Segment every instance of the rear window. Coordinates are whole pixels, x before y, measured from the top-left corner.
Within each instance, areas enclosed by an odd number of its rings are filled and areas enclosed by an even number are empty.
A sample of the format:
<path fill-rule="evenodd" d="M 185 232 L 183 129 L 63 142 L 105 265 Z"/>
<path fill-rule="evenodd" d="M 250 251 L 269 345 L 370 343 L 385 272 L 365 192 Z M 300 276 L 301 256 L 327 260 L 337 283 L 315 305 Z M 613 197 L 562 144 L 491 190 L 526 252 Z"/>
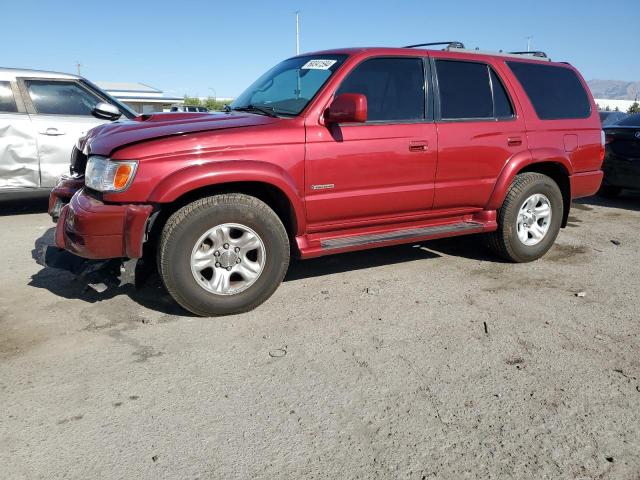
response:
<path fill-rule="evenodd" d="M 633 114 L 622 120 L 617 123 L 616 125 L 625 126 L 636 126 L 640 127 L 640 114 Z"/>
<path fill-rule="evenodd" d="M 570 68 L 534 63 L 529 63 L 513 61 L 507 61 L 508 65 L 515 75 L 531 101 L 538 117 L 543 120 L 572 119 L 586 118 L 590 116 L 591 108 L 588 96 L 574 71 Z"/>
<path fill-rule="evenodd" d="M 440 116 L 443 120 L 502 119 L 512 118 L 514 114 L 513 107 L 503 84 L 498 76 L 488 64 L 477 62 L 446 60 L 436 60 L 436 69 L 438 82 L 440 105 Z"/>

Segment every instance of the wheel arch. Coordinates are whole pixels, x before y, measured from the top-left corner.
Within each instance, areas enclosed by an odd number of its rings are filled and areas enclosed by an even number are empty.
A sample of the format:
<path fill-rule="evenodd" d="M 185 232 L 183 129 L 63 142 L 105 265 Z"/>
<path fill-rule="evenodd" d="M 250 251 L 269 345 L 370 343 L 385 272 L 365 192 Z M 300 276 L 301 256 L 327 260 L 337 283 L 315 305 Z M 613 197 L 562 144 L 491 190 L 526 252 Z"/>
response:
<path fill-rule="evenodd" d="M 565 152 L 561 152 L 554 149 L 540 149 L 514 156 L 504 167 L 499 177 L 489 202 L 486 208 L 488 210 L 498 210 L 502 204 L 516 175 L 527 172 L 537 172 L 548 176 L 553 179 L 560 189 L 563 199 L 563 217 L 561 226 L 565 227 L 567 223 L 571 204 L 571 193 L 570 176 L 573 170 L 572 165 Z"/>
<path fill-rule="evenodd" d="M 204 197 L 227 193 L 241 193 L 258 198 L 272 208 L 285 227 L 293 250 L 297 244 L 295 239 L 306 226 L 303 206 L 292 181 L 279 167 L 261 162 L 238 161 L 226 163 L 229 168 L 220 166 L 214 169 L 203 169 L 198 166 L 190 166 L 171 175 L 153 189 L 149 201 L 159 206 L 148 228 L 148 242 L 144 245 L 147 250 L 155 251 L 155 243 L 168 219 L 172 214 L 187 204 Z"/>

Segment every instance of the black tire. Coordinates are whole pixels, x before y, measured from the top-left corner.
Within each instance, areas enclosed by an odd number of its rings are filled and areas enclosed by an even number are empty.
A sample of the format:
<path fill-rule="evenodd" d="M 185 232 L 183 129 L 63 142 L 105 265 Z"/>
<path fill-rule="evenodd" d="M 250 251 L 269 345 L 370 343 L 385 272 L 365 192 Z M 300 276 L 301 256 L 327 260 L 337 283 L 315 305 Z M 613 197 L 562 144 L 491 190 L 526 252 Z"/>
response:
<path fill-rule="evenodd" d="M 517 175 L 512 183 L 501 208 L 498 212 L 498 230 L 488 235 L 488 245 L 496 254 L 509 261 L 520 263 L 533 261 L 542 257 L 552 246 L 559 232 L 563 216 L 563 197 L 558 185 L 549 177 L 540 173 L 528 172 Z M 539 243 L 529 246 L 520 241 L 517 234 L 517 216 L 525 200 L 537 193 L 545 195 L 549 200 L 551 207 L 551 218 L 548 231 Z"/>
<path fill-rule="evenodd" d="M 161 235 L 158 251 L 158 264 L 160 275 L 167 290 L 180 305 L 194 314 L 202 316 L 217 316 L 245 312 L 255 308 L 267 300 L 275 291 L 282 281 L 288 268 L 290 253 L 289 242 L 286 230 L 276 213 L 266 204 L 259 199 L 244 194 L 230 193 L 203 198 L 189 204 L 175 212 L 167 221 Z M 236 294 L 220 295 L 205 290 L 196 280 L 191 270 L 191 252 L 199 238 L 209 229 L 225 223 L 235 223 L 244 225 L 252 229 L 261 238 L 266 252 L 263 270 L 255 282 L 246 289 Z"/>
<path fill-rule="evenodd" d="M 618 197 L 622 193 L 622 188 L 620 187 L 610 185 L 606 185 L 602 184 L 596 195 L 606 198 L 610 198 L 609 199 Z"/>

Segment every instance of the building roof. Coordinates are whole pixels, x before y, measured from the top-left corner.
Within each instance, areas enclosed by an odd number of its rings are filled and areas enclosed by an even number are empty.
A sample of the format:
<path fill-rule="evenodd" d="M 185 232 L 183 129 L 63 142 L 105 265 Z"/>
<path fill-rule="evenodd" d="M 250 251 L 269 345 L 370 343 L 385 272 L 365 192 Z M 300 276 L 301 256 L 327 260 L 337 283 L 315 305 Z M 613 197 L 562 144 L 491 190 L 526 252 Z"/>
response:
<path fill-rule="evenodd" d="M 119 82 L 97 81 L 96 84 L 101 88 L 108 91 L 113 92 L 117 91 L 118 92 L 143 93 L 151 93 L 162 94 L 162 91 L 158 89 L 148 85 L 142 83 L 128 82 Z"/>

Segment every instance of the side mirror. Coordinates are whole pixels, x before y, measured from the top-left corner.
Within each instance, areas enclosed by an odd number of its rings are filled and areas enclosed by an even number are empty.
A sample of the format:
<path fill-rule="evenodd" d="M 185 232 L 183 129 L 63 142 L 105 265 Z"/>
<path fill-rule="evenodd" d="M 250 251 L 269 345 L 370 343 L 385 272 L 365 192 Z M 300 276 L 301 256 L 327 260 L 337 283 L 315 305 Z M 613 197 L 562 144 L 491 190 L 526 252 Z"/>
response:
<path fill-rule="evenodd" d="M 92 111 L 93 115 L 99 118 L 109 120 L 117 120 L 122 115 L 119 109 L 113 105 L 105 102 L 101 102 L 96 105 Z"/>
<path fill-rule="evenodd" d="M 367 99 L 365 95 L 353 93 L 345 93 L 337 96 L 330 105 L 324 112 L 324 119 L 327 124 L 344 123 L 362 123 L 367 121 Z"/>

